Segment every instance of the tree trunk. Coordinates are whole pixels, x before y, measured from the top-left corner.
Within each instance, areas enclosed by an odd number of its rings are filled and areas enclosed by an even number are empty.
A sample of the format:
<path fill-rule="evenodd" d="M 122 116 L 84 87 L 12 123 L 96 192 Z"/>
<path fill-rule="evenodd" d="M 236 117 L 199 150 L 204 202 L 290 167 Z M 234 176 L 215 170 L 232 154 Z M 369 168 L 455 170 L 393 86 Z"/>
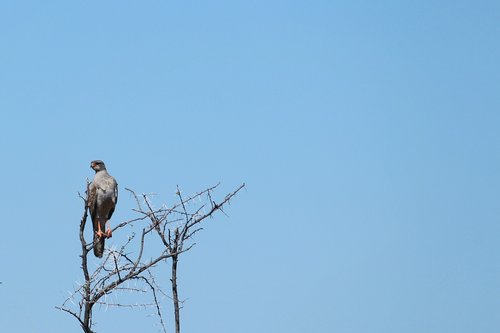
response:
<path fill-rule="evenodd" d="M 180 333 L 180 322 L 179 303 L 177 285 L 177 267 L 178 257 L 179 256 L 175 255 L 172 258 L 172 270 L 171 275 L 172 291 L 174 307 L 175 323 L 175 333 Z"/>

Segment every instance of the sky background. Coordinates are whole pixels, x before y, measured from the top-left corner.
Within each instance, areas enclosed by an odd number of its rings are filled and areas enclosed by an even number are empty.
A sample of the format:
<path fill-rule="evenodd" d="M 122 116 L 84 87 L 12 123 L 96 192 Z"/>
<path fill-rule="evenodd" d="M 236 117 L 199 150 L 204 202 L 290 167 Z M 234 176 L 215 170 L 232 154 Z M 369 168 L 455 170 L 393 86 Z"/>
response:
<path fill-rule="evenodd" d="M 4 1 L 0 5 L 0 124 L 3 230 L 0 236 L 0 326 L 8 333 L 80 332 L 77 320 L 56 309 L 81 278 L 78 229 L 83 207 L 77 193 L 84 191 L 86 179 L 94 176 L 89 161 L 102 158 L 119 183 L 120 199 L 111 225 L 135 216 L 133 201 L 125 192 L 125 186 L 141 193 L 155 192 L 155 205 L 175 201 L 176 184 L 188 195 L 221 181 L 216 197 L 221 198 L 245 181 L 247 187 L 226 208 L 227 217 L 219 213 L 196 237 L 196 246 L 180 260 L 179 273 L 180 298 L 186 299 L 181 314 L 183 332 L 357 333 L 500 332 L 500 156 L 500 1 L 61 1 Z M 96 332 L 158 332 L 154 310 L 100 309 L 93 314 Z M 172 316 L 167 306 L 164 316 L 172 333 Z M 125 235 L 118 233 L 107 244 L 112 245 Z M 168 275 L 159 274 L 168 290 Z"/>

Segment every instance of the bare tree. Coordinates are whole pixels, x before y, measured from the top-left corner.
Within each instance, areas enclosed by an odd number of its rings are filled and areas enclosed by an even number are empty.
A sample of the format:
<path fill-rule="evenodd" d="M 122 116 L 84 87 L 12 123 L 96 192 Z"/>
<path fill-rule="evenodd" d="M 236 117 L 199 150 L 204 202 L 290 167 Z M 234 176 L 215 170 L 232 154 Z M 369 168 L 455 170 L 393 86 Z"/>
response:
<path fill-rule="evenodd" d="M 200 223 L 218 211 L 225 214 L 223 208 L 246 184 L 241 185 L 217 203 L 212 197 L 214 190 L 220 185 L 218 184 L 189 196 L 184 196 L 178 186 L 176 194 L 179 201 L 169 207 L 165 205 L 157 209 L 153 208 L 151 197 L 145 194 L 138 195 L 134 191 L 127 189 L 135 199 L 137 207 L 132 209 L 139 216 L 123 222 L 114 227 L 113 232 L 128 226 L 135 228 L 138 223 L 143 226 L 139 232 L 133 232 L 124 243 L 115 248 L 107 249 L 101 263 L 93 270 L 89 269 L 88 256 L 93 248 L 93 243 L 87 243 L 84 233 L 88 212 L 88 197 L 79 196 L 84 200 L 84 212 L 80 223 L 79 234 L 81 245 L 81 264 L 84 280 L 57 309 L 68 313 L 77 320 L 85 333 L 92 333 L 93 311 L 96 304 L 112 307 L 134 307 L 138 306 L 154 308 L 162 328 L 166 332 L 159 295 L 167 295 L 160 286 L 152 269 L 171 258 L 170 273 L 170 280 L 174 313 L 175 332 L 180 333 L 180 316 L 181 302 L 179 298 L 177 280 L 178 257 L 196 245 L 192 241 L 193 236 L 202 229 Z M 121 301 L 110 301 L 107 296 L 111 294 L 118 294 L 124 291 L 150 295 L 150 302 L 138 304 L 128 304 Z M 149 234 L 156 234 L 163 245 L 161 251 L 146 256 L 152 249 L 147 247 L 152 240 Z M 134 280 L 134 288 L 123 283 Z"/>

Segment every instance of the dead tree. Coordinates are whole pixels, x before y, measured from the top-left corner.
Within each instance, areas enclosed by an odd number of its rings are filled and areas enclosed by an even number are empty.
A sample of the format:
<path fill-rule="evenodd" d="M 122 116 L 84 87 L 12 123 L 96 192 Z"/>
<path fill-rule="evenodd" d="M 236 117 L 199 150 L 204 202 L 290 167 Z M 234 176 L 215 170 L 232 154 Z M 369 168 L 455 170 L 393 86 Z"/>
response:
<path fill-rule="evenodd" d="M 119 224 L 111 230 L 114 232 L 127 226 L 131 226 L 133 230 L 139 223 L 143 228 L 138 232 L 133 232 L 123 244 L 111 249 L 107 248 L 101 263 L 94 269 L 89 269 L 88 256 L 93 248 L 93 243 L 87 243 L 84 233 L 88 212 L 88 197 L 79 196 L 84 200 L 84 212 L 80 223 L 79 234 L 81 246 L 81 267 L 83 274 L 83 281 L 57 309 L 68 313 L 78 321 L 84 333 L 94 333 L 92 329 L 93 321 L 93 311 L 95 305 L 104 305 L 108 307 L 128 307 L 141 306 L 154 308 L 163 331 L 166 332 L 159 295 L 165 295 L 153 272 L 152 268 L 171 260 L 170 270 L 171 298 L 173 303 L 175 332 L 180 333 L 180 316 L 181 302 L 179 298 L 177 280 L 177 269 L 179 256 L 190 249 L 196 244 L 191 241 L 194 235 L 202 229 L 200 223 L 218 211 L 225 214 L 223 208 L 246 184 L 241 185 L 222 199 L 218 203 L 212 199 L 213 192 L 220 184 L 211 187 L 190 196 L 184 196 L 178 186 L 176 194 L 179 201 L 169 207 L 165 205 L 158 209 L 154 209 L 151 201 L 151 197 L 145 194 L 137 195 L 134 191 L 127 189 L 136 200 L 137 208 L 132 210 L 140 215 Z M 143 304 L 127 304 L 120 301 L 113 302 L 108 300 L 108 296 L 112 294 L 116 296 L 125 291 L 150 294 L 151 301 Z M 155 233 L 163 245 L 162 250 L 152 255 L 144 255 L 153 237 L 146 237 Z M 138 283 L 138 287 L 125 286 L 127 281 L 133 281 Z"/>

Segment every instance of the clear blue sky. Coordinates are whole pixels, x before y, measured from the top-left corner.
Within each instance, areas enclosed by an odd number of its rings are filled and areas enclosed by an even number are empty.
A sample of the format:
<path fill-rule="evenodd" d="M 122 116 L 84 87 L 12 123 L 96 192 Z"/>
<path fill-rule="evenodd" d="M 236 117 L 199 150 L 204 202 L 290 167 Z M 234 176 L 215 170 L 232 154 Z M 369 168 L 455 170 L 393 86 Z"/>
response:
<path fill-rule="evenodd" d="M 0 6 L 0 122 L 3 230 L 0 236 L 0 325 L 5 333 L 79 332 L 76 320 L 54 309 L 81 278 L 78 233 L 82 204 L 77 195 L 92 174 L 89 161 L 102 158 L 119 183 L 121 196 L 112 224 L 133 216 L 133 202 L 125 193 L 124 186 L 140 192 L 156 192 L 156 204 L 173 201 L 177 183 L 187 194 L 221 181 L 220 198 L 244 181 L 247 187 L 223 214 L 210 221 L 196 238 L 197 246 L 180 261 L 180 297 L 187 300 L 181 313 L 184 332 L 357 333 L 500 332 L 500 101 L 500 2 L 492 1 L 3 1 Z M 94 315 L 97 332 L 156 332 L 159 328 L 151 310 L 99 310 Z"/>

